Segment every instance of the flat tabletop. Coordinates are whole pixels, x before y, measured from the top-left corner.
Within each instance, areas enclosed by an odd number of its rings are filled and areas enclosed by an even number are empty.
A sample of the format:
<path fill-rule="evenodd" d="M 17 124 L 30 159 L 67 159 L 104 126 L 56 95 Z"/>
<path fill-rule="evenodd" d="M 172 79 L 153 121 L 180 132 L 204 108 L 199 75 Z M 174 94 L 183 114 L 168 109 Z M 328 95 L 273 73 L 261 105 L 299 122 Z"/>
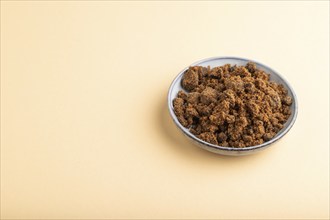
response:
<path fill-rule="evenodd" d="M 155 219 L 183 218 L 188 219 L 291 219 L 325 219 L 329 218 L 329 1 L 323 1 L 278 1 L 232 1 L 191 2 L 157 1 L 97 1 L 1 1 L 1 219 L 110 219 L 114 218 Z M 278 71 L 292 86 L 297 95 L 299 109 L 297 121 L 288 134 L 272 147 L 254 155 L 239 157 L 219 156 L 196 147 L 176 128 L 167 111 L 167 91 L 172 81 L 181 70 L 195 61 L 214 56 L 235 56 L 259 61 Z"/>

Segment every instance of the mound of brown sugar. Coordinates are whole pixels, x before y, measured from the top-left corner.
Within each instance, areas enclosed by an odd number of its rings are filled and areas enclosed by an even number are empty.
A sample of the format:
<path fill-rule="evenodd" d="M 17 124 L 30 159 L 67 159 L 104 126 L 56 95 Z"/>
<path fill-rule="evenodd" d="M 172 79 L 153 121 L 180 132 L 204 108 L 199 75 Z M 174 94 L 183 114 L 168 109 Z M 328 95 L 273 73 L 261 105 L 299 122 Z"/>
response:
<path fill-rule="evenodd" d="M 244 147 L 258 145 L 273 138 L 281 129 L 291 114 L 290 107 L 292 103 L 292 99 L 283 85 L 269 81 L 269 74 L 257 68 L 254 63 L 250 62 L 243 66 L 232 66 L 228 64 L 214 68 L 198 66 L 190 67 L 185 73 L 181 83 L 186 92 L 180 91 L 177 96 L 173 101 L 174 111 L 180 123 L 191 131 L 197 137 L 207 142 L 221 146 L 230 147 Z"/>

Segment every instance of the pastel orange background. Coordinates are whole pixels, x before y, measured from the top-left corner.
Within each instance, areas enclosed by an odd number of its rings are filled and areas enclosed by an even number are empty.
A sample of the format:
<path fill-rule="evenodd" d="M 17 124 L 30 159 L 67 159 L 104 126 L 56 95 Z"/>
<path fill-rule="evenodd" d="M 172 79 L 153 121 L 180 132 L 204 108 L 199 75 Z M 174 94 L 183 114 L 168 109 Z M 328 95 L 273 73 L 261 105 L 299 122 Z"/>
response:
<path fill-rule="evenodd" d="M 321 219 L 329 219 L 329 2 L 268 1 L 234 2 L 180 2 L 50 1 L 1 1 L 1 218 L 42 219 L 54 218 L 58 219 L 161 218 L 200 218 Z M 270 149 L 254 155 L 242 157 L 225 157 L 210 153 L 193 146 L 176 128 L 168 116 L 166 102 L 167 89 L 177 73 L 192 62 L 212 56 L 237 56 L 257 60 L 277 70 L 291 83 L 298 97 L 299 109 L 298 119 L 290 132 Z"/>

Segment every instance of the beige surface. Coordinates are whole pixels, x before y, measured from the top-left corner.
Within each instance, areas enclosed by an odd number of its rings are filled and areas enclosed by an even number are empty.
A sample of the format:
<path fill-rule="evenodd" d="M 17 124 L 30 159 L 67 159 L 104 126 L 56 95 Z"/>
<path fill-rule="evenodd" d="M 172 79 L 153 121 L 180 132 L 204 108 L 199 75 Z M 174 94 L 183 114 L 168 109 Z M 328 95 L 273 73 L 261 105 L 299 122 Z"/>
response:
<path fill-rule="evenodd" d="M 1 1 L 1 218 L 241 218 L 329 218 L 329 20 L 329 2 L 212 2 L 208 3 L 194 2 L 80 2 L 76 1 L 20 2 Z M 293 86 L 299 99 L 299 115 L 296 123 L 287 136 L 272 148 L 255 155 L 237 158 L 218 156 L 194 147 L 178 132 L 167 114 L 166 105 L 166 92 L 172 80 L 181 69 L 193 62 L 207 57 L 228 55 L 238 56 L 258 60 L 278 70 Z"/>

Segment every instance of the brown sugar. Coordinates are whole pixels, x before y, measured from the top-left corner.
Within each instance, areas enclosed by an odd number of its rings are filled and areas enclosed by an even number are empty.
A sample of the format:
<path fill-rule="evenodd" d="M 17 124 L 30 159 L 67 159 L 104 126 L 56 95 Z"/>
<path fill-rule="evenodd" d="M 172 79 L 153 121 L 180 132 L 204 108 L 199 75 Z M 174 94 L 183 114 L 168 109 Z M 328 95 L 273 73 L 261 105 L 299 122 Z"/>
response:
<path fill-rule="evenodd" d="M 173 101 L 174 111 L 180 123 L 187 128 L 197 137 L 205 141 L 216 145 L 228 147 L 246 147 L 261 144 L 271 139 L 282 129 L 284 124 L 291 114 L 290 107 L 292 103 L 292 99 L 283 85 L 269 81 L 269 74 L 257 68 L 255 63 L 250 62 L 243 66 L 232 66 L 229 64 L 213 68 L 197 66 L 190 67 L 185 73 L 181 83 L 185 91 L 180 91 L 177 96 Z"/>

